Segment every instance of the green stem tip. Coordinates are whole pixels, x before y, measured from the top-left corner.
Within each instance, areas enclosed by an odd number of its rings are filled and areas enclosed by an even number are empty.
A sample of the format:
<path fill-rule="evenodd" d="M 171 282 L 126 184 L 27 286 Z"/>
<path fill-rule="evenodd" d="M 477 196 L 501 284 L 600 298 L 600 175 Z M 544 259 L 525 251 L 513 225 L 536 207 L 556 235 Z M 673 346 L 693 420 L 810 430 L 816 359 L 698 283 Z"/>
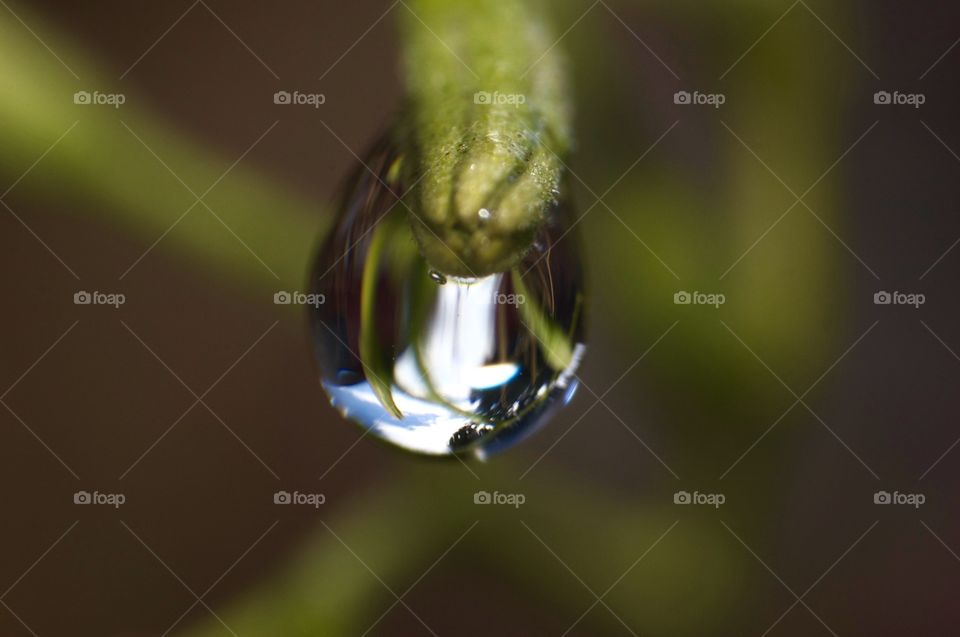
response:
<path fill-rule="evenodd" d="M 408 157 L 406 180 L 414 185 L 408 195 L 412 226 L 423 255 L 434 269 L 453 276 L 477 277 L 509 269 L 526 252 L 549 209 L 559 195 L 562 160 L 571 146 L 570 111 L 564 66 L 552 32 L 546 25 L 546 8 L 528 0 L 473 0 L 469 3 L 451 3 L 444 0 L 411 0 L 402 26 L 408 102 L 400 128 L 401 145 Z"/>

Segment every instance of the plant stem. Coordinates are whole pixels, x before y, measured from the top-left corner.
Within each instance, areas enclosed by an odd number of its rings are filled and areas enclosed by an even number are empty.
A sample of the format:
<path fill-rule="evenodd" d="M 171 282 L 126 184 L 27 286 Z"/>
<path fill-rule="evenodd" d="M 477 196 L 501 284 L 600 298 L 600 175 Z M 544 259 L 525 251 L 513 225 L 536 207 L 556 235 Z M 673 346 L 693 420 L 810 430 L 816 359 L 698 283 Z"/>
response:
<path fill-rule="evenodd" d="M 9 12 L 0 11 L 0 120 L 4 121 L 0 172 L 10 184 L 22 176 L 47 147 L 50 151 L 16 185 L 6 203 L 15 209 L 14 195 L 22 192 L 58 202 L 57 210 L 90 210 L 143 242 L 144 250 L 163 235 L 161 247 L 190 261 L 202 271 L 219 274 L 228 284 L 257 292 L 300 286 L 306 264 L 325 219 L 313 203 L 297 198 L 242 161 L 230 168 L 238 156 L 219 156 L 165 124 L 114 79 L 95 66 L 76 46 L 21 7 L 17 12 L 32 25 L 42 25 L 41 32 L 80 80 L 75 79 Z M 75 91 L 125 93 L 126 101 L 119 109 L 104 105 L 74 104 Z M 196 199 L 210 189 L 201 202 Z M 252 133 L 251 145 L 259 133 Z"/>
<path fill-rule="evenodd" d="M 506 270 L 523 255 L 560 188 L 561 159 L 571 144 L 569 92 L 560 54 L 546 22 L 547 7 L 527 0 L 474 0 L 468 3 L 453 3 L 442 0 L 411 0 L 403 22 L 403 41 L 409 101 L 399 136 L 409 158 L 407 179 L 417 182 L 410 199 L 412 225 L 425 257 L 434 268 L 447 274 L 474 277 Z"/>

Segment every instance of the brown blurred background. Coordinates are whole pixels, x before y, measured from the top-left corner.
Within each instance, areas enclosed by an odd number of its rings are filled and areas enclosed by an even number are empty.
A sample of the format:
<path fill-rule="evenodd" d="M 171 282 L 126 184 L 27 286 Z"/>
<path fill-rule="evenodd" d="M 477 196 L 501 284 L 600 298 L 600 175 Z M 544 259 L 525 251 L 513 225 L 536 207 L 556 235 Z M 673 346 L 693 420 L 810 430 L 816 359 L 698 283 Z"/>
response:
<path fill-rule="evenodd" d="M 396 591 L 421 620 L 398 603 L 369 634 L 562 635 L 614 581 L 610 596 L 591 610 L 569 634 L 744 635 L 845 635 L 949 634 L 960 618 L 960 501 L 958 301 L 960 214 L 960 126 L 957 122 L 960 11 L 945 3 L 588 3 L 560 3 L 555 22 L 571 60 L 578 106 L 575 196 L 582 210 L 617 182 L 581 223 L 592 291 L 590 348 L 576 401 L 533 439 L 483 465 L 429 462 L 378 445 L 334 414 L 316 380 L 302 316 L 272 302 L 272 291 L 303 285 L 273 260 L 275 235 L 233 229 L 231 201 L 260 181 L 290 200 L 254 210 L 264 227 L 289 226 L 297 262 L 329 222 L 337 185 L 394 115 L 402 94 L 395 17 L 405 6 L 386 3 L 287 2 L 278 4 L 208 1 L 157 4 L 32 2 L 0 6 L 3 30 L 26 38 L 52 74 L 3 81 L 61 85 L 65 104 L 77 89 L 124 93 L 128 101 L 118 110 L 82 110 L 3 152 L 0 218 L 4 308 L 0 386 L 7 409 L 0 410 L 0 488 L 5 506 L 0 566 L 0 635 L 162 635 L 202 595 L 226 626 L 198 603 L 173 632 L 259 634 L 243 609 L 255 607 L 278 621 L 289 609 L 255 601 L 299 589 L 289 574 L 311 549 L 339 556 L 313 574 L 331 590 L 363 590 L 343 606 L 353 616 L 318 627 L 293 611 L 287 634 L 360 634 L 394 603 Z M 31 167 L 76 120 L 79 134 L 92 118 L 117 134 L 85 149 L 93 173 L 101 156 L 122 157 L 138 170 L 126 189 L 176 202 L 158 225 L 137 226 L 137 212 L 114 214 L 59 172 L 74 131 Z M 527 493 L 523 509 L 495 512 L 471 505 L 474 490 Z M 323 492 L 327 501 L 318 511 L 273 505 L 278 489 Z M 720 310 L 672 304 L 676 290 L 723 291 L 728 301 Z M 195 200 L 172 172 L 199 194 L 242 157 L 206 200 L 226 224 L 199 205 L 143 255 Z M 321 109 L 275 106 L 273 92 L 293 89 L 327 96 Z M 205 153 L 188 166 L 173 159 L 157 149 L 173 134 Z M 123 292 L 122 308 L 73 305 L 77 290 Z M 676 90 L 724 93 L 720 109 L 674 104 Z M 672 504 L 677 490 L 726 495 L 720 509 Z M 77 490 L 125 494 L 121 508 L 74 505 Z M 879 290 L 923 293 L 921 308 L 873 304 Z M 873 103 L 879 90 L 924 94 L 921 108 Z M 873 504 L 879 490 L 924 494 L 921 507 Z M 178 234 L 208 237 L 224 268 L 210 266 Z M 88 80 L 77 50 L 108 82 Z M 796 200 L 779 180 L 805 199 L 765 233 Z M 5 117 L 0 140 L 23 125 Z M 629 368 L 601 405 L 590 406 Z M 669 130 L 620 182 L 623 172 Z M 727 276 L 720 275 L 763 236 Z"/>

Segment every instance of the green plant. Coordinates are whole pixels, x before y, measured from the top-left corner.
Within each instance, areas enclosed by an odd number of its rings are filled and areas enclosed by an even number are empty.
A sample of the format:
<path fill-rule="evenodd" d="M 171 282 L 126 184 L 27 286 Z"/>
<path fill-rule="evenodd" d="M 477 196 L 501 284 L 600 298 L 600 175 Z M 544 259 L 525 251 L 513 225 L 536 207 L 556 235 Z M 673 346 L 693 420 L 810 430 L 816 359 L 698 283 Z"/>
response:
<path fill-rule="evenodd" d="M 526 0 L 476 0 L 468 6 L 442 0 L 413 0 L 404 16 L 403 38 L 408 100 L 400 128 L 401 145 L 408 153 L 407 179 L 415 184 L 409 200 L 414 231 L 427 260 L 436 269 L 447 274 L 470 277 L 505 271 L 527 250 L 547 210 L 559 193 L 563 156 L 571 146 L 570 101 L 564 66 L 547 22 L 549 6 Z"/>

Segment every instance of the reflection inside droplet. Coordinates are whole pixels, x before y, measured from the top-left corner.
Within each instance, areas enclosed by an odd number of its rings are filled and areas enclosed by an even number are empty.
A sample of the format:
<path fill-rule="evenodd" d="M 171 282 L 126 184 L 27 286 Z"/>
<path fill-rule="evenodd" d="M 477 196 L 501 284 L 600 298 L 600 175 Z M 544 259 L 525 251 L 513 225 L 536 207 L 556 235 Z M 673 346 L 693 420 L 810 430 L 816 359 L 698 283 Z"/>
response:
<path fill-rule="evenodd" d="M 375 174 L 360 166 L 348 183 L 339 219 L 321 248 L 311 279 L 312 292 L 324 295 L 325 303 L 309 310 L 322 385 L 339 411 L 383 440 L 413 451 L 435 455 L 470 452 L 480 456 L 508 447 L 544 423 L 552 410 L 570 400 L 577 382 L 574 375 L 584 351 L 582 277 L 576 239 L 569 230 L 572 215 L 565 203 L 555 205 L 532 247 L 511 270 L 473 279 L 445 276 L 427 266 L 412 235 L 406 206 L 394 205 L 403 194 L 395 152 L 383 143 L 365 161 Z"/>

